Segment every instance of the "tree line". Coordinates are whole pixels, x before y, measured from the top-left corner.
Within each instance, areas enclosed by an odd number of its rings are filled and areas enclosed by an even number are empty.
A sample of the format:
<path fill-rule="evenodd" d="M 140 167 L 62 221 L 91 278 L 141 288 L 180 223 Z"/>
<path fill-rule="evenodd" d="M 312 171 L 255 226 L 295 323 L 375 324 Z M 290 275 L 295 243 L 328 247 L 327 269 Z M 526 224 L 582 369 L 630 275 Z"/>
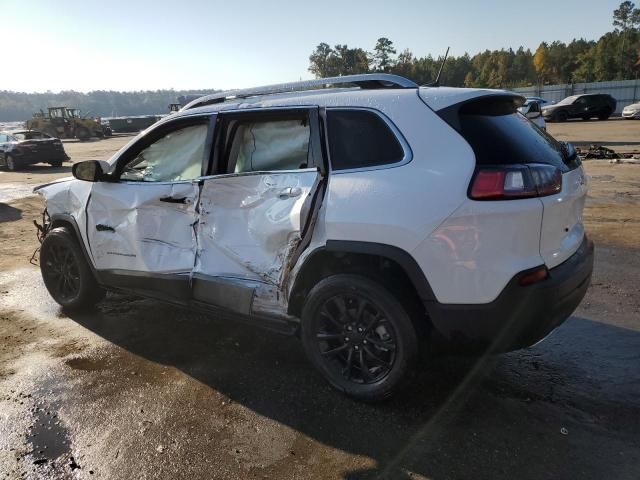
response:
<path fill-rule="evenodd" d="M 19 121 L 31 118 L 32 114 L 53 106 L 63 106 L 79 108 L 83 115 L 103 117 L 137 115 L 153 115 L 169 113 L 168 104 L 176 102 L 179 96 L 197 93 L 192 91 L 162 90 L 148 91 L 120 92 L 116 91 L 94 91 L 86 93 L 71 91 L 36 93 L 28 93 L 5 91 L 0 91 L 0 121 Z M 196 92 L 204 94 L 214 93 L 218 90 L 209 89 Z"/>
<path fill-rule="evenodd" d="M 448 59 L 440 81 L 442 85 L 493 88 L 511 88 L 523 86 L 579 82 L 589 82 L 638 78 L 640 74 L 640 10 L 630 1 L 624 1 L 613 13 L 613 29 L 596 40 L 575 39 L 567 44 L 559 41 L 541 43 L 534 52 L 523 47 L 481 52 L 472 56 L 466 54 Z M 197 92 L 192 91 L 156 90 L 131 92 L 95 91 L 85 93 L 73 91 L 34 93 L 0 91 L 0 121 L 16 121 L 29 119 L 33 113 L 50 106 L 65 106 L 79 108 L 84 114 L 102 117 L 167 113 L 169 103 L 174 103 L 179 96 Z M 362 48 L 339 44 L 332 47 L 326 43 L 319 44 L 309 57 L 309 71 L 318 77 L 324 77 L 373 72 L 387 72 L 405 76 L 422 85 L 434 81 L 442 60 L 431 56 L 417 57 L 408 49 L 398 52 L 391 39 L 381 37 L 370 53 Z M 197 93 L 213 93 L 217 90 L 202 90 Z"/>
<path fill-rule="evenodd" d="M 510 88 L 535 85 L 634 79 L 640 76 L 640 11 L 632 1 L 624 1 L 613 13 L 613 30 L 605 34 L 597 40 L 574 39 L 567 44 L 559 41 L 542 42 L 535 51 L 521 47 L 482 52 L 472 56 L 467 53 L 458 57 L 451 57 L 447 60 L 440 84 L 459 87 Z M 398 53 L 391 39 L 383 37 L 377 40 L 372 52 L 339 44 L 332 47 L 326 43 L 319 44 L 309 57 L 309 71 L 319 78 L 362 73 L 381 72 L 397 74 L 409 78 L 422 85 L 427 84 L 435 79 L 442 60 L 431 56 L 417 58 L 408 48 Z"/>

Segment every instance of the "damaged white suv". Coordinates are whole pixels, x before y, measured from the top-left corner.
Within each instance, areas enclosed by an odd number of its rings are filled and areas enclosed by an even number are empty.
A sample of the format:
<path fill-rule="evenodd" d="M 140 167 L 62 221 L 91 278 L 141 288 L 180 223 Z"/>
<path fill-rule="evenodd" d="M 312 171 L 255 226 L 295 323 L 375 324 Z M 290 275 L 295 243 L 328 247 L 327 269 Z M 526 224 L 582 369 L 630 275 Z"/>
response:
<path fill-rule="evenodd" d="M 586 192 L 585 174 L 574 149 L 553 139 L 516 111 L 524 99 L 507 91 L 419 86 L 399 76 L 376 74 L 326 79 L 216 94 L 199 98 L 136 137 L 108 161 L 88 161 L 74 164 L 74 178 L 37 188 L 47 201 L 40 262 L 44 283 L 55 300 L 68 310 L 92 306 L 110 289 L 131 292 L 218 314 L 226 312 L 229 321 L 246 321 L 300 336 L 311 361 L 334 387 L 359 399 L 376 400 L 390 396 L 407 378 L 419 351 L 441 345 L 502 352 L 535 344 L 566 319 L 581 301 L 590 282 L 594 248 L 583 232 L 582 213 Z"/>

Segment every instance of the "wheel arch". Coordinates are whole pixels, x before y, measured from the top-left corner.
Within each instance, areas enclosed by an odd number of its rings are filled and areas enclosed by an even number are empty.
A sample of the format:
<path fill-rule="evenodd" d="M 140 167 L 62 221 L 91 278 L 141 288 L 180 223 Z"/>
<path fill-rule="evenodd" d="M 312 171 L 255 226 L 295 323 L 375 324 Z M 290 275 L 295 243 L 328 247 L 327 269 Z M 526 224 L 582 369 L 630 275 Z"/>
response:
<path fill-rule="evenodd" d="M 412 255 L 403 249 L 390 245 L 372 242 L 329 240 L 325 246 L 316 249 L 306 257 L 296 276 L 289 296 L 288 313 L 299 316 L 308 293 L 318 281 L 330 275 L 340 273 L 359 273 L 369 275 L 404 298 L 414 302 L 414 306 L 418 307 L 428 314 L 428 304 L 436 300 L 433 291 L 424 273 Z"/>
<path fill-rule="evenodd" d="M 74 235 L 89 266 L 92 272 L 96 275 L 96 271 L 91 258 L 84 242 L 78 225 L 75 219 L 72 215 L 64 213 L 57 213 L 50 216 L 50 229 L 61 227 L 67 228 Z"/>

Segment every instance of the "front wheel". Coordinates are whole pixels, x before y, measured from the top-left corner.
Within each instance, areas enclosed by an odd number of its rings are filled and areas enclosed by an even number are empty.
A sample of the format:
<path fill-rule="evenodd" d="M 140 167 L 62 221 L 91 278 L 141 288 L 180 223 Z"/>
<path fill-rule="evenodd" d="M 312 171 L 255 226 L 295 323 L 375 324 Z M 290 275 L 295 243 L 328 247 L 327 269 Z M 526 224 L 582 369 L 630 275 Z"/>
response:
<path fill-rule="evenodd" d="M 558 122 L 566 122 L 568 119 L 568 115 L 566 112 L 562 111 L 560 112 L 558 112 L 555 116 L 555 120 Z"/>
<path fill-rule="evenodd" d="M 303 308 L 301 334 L 305 351 L 313 364 L 333 387 L 352 397 L 366 401 L 378 401 L 387 398 L 397 391 L 408 379 L 417 356 L 417 335 L 408 313 L 396 297 L 380 284 L 358 275 L 338 274 L 320 281 L 310 292 Z"/>
<path fill-rule="evenodd" d="M 47 289 L 55 301 L 65 308 L 71 310 L 78 310 L 90 308 L 100 301 L 104 296 L 105 292 L 97 283 L 80 247 L 75 238 L 66 228 L 58 227 L 50 231 L 45 237 L 41 247 L 40 256 L 40 266 L 43 280 Z"/>
<path fill-rule="evenodd" d="M 7 170 L 11 171 L 15 171 L 19 169 L 20 168 L 20 164 L 15 160 L 13 156 L 9 155 L 7 155 L 5 159 L 5 163 Z"/>
<path fill-rule="evenodd" d="M 50 162 L 50 165 L 55 168 L 58 168 L 62 166 L 63 162 L 62 160 L 58 160 Z"/>

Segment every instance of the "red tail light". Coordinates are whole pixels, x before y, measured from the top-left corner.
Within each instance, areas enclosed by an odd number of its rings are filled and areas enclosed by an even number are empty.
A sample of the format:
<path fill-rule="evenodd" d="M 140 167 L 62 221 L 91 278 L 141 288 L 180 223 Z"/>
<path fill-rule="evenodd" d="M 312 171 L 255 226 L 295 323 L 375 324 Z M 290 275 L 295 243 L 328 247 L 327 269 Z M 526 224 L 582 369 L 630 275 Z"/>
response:
<path fill-rule="evenodd" d="M 552 195 L 560 192 L 562 188 L 562 173 L 557 167 L 543 164 L 528 164 L 524 165 L 492 166 L 480 167 L 473 178 L 469 192 L 470 198 L 477 200 L 501 200 L 536 197 Z"/>

